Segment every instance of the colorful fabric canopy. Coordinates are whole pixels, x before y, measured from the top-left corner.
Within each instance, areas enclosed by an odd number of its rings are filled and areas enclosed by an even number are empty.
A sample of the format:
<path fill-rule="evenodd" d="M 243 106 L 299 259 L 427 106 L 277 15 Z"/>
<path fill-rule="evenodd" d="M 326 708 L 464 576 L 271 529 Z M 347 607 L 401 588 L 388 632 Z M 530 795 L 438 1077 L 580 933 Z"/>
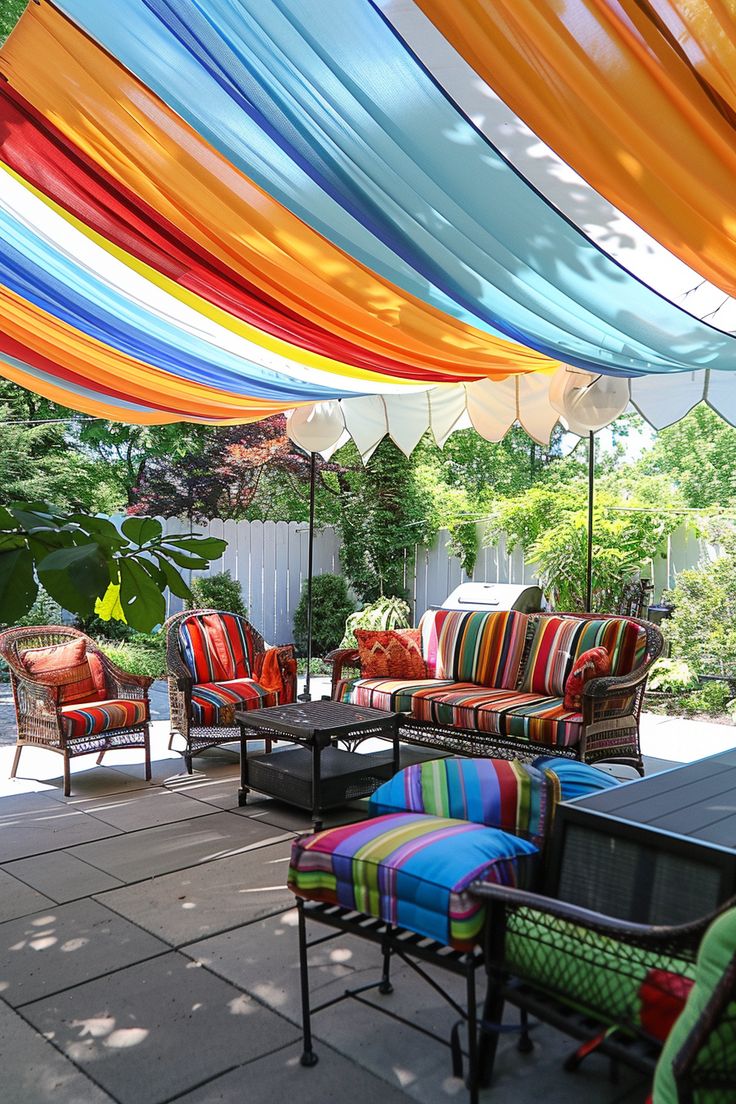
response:
<path fill-rule="evenodd" d="M 416 0 L 446 38 L 527 124 L 601 193 L 698 272 L 732 295 L 736 290 L 736 215 L 734 208 L 736 93 L 736 9 L 722 0 L 576 0 L 562 4 L 554 0 L 452 0 Z"/>
<path fill-rule="evenodd" d="M 540 407 L 549 377 L 560 361 L 613 376 L 669 378 L 696 371 L 725 377 L 736 368 L 736 339 L 650 287 L 608 254 L 513 167 L 441 86 L 441 73 L 430 73 L 371 0 L 206 0 L 61 0 L 55 5 L 43 1 L 29 7 L 0 53 L 0 301 L 4 321 L 0 341 L 3 375 L 68 405 L 117 420 L 231 422 L 256 419 L 301 403 L 383 394 L 392 405 L 430 385 L 449 389 L 434 400 L 447 421 L 460 402 L 454 383 L 495 380 L 504 412 L 514 408 L 502 395 L 522 394 L 511 377 L 544 373 L 523 388 L 538 406 L 534 426 L 546 426 L 550 415 Z M 731 93 L 726 54 L 713 49 L 702 62 L 724 105 Z M 693 35 L 703 33 L 703 21 L 692 16 Z"/>

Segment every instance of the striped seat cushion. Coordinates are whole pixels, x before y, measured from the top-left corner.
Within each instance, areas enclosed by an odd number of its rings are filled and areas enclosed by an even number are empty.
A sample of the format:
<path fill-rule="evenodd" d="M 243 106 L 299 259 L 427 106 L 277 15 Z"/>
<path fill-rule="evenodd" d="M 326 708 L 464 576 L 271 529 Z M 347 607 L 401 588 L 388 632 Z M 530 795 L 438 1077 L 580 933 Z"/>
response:
<path fill-rule="evenodd" d="M 557 696 L 501 690 L 491 690 L 478 686 L 462 689 L 455 686 L 413 696 L 411 714 L 418 720 L 460 728 L 471 729 L 496 735 L 511 736 L 547 746 L 573 746 L 580 741 L 583 720 L 582 713 L 565 709 L 562 694 Z"/>
<path fill-rule="evenodd" d="M 301 897 L 338 904 L 377 917 L 463 951 L 471 948 L 479 939 L 484 919 L 484 907 L 466 892 L 471 882 L 479 879 L 506 885 L 530 884 L 536 847 L 531 843 L 501 831 L 465 821 L 410 813 L 399 813 L 323 832 L 293 841 L 288 886 Z"/>
<path fill-rule="evenodd" d="M 193 724 L 202 726 L 231 727 L 235 725 L 234 712 L 278 705 L 278 694 L 265 689 L 252 679 L 242 678 L 236 680 L 196 684 L 192 689 L 191 712 Z"/>
<path fill-rule="evenodd" d="M 377 679 L 354 678 L 343 680 L 338 684 L 336 699 L 353 705 L 397 712 L 410 712 L 413 694 L 428 692 L 432 690 L 455 685 L 452 680 L 430 679 L 417 680 Z"/>
<path fill-rule="evenodd" d="M 81 737 L 114 730 L 140 726 L 149 720 L 149 702 L 144 699 L 110 699 L 81 704 L 62 706 L 60 710 L 62 726 L 66 737 Z"/>
<path fill-rule="evenodd" d="M 468 682 L 499 689 L 510 689 L 516 686 L 525 644 L 528 621 L 527 614 L 511 611 L 497 612 L 436 610 L 426 612 L 421 620 L 422 650 L 430 676 L 462 682 Z"/>
<path fill-rule="evenodd" d="M 250 626 L 244 618 L 228 613 L 196 614 L 183 620 L 178 627 L 179 646 L 182 659 L 196 683 L 222 682 L 251 677 L 253 673 L 253 640 Z"/>
<path fill-rule="evenodd" d="M 370 815 L 375 816 L 401 811 L 418 812 L 467 820 L 531 839 L 540 847 L 553 820 L 555 806 L 559 798 L 559 785 L 555 775 L 516 760 L 447 757 L 413 765 L 403 769 L 374 792 L 370 800 Z"/>
<path fill-rule="evenodd" d="M 598 618 L 586 619 L 563 615 L 542 617 L 537 619 L 521 686 L 522 691 L 563 696 L 567 679 L 577 658 L 585 652 L 598 647 L 605 647 L 611 660 L 611 674 L 618 676 L 630 673 L 643 662 L 646 654 L 646 634 L 642 627 L 625 618 Z"/>

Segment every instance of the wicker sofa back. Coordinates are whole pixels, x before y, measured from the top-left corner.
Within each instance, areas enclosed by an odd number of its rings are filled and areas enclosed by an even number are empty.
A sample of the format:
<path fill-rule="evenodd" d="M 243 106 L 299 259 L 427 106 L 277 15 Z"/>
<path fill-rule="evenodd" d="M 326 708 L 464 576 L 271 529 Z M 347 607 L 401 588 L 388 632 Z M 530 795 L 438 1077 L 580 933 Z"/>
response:
<path fill-rule="evenodd" d="M 353 649 L 333 652 L 333 697 L 362 706 L 393 710 L 401 714 L 402 737 L 412 742 L 469 755 L 535 755 L 544 747 L 591 763 L 606 760 L 627 763 L 643 773 L 638 733 L 639 717 L 648 670 L 662 650 L 662 637 L 657 627 L 640 619 L 599 615 L 437 610 L 426 612 L 419 625 L 427 675 L 426 679 L 344 677 L 359 668 L 359 653 Z M 611 661 L 611 673 L 586 683 L 580 708 L 564 706 L 565 683 L 577 660 L 585 651 L 603 646 Z"/>

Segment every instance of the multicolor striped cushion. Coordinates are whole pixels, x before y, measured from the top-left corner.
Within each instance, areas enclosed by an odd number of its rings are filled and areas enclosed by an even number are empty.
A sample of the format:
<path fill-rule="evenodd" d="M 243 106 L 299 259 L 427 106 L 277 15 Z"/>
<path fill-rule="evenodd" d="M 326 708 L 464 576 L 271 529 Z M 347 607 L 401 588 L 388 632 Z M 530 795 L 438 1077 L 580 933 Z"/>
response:
<path fill-rule="evenodd" d="M 110 699 L 84 704 L 62 706 L 60 710 L 62 727 L 67 737 L 87 736 L 99 733 L 141 725 L 149 720 L 149 702 L 143 699 Z"/>
<path fill-rule="evenodd" d="M 245 619 L 229 613 L 195 614 L 180 623 L 178 631 L 181 656 L 194 681 L 199 683 L 220 682 L 252 677 L 253 643 L 250 626 Z"/>
<path fill-rule="evenodd" d="M 410 712 L 413 694 L 429 692 L 435 689 L 451 687 L 457 685 L 450 680 L 430 679 L 419 680 L 369 679 L 343 679 L 338 685 L 335 699 L 359 706 L 398 712 Z"/>
<path fill-rule="evenodd" d="M 471 882 L 479 879 L 506 885 L 529 885 L 533 870 L 531 857 L 538 849 L 531 843 L 501 831 L 465 821 L 410 813 L 381 816 L 360 824 L 328 830 L 294 841 L 287 885 L 300 897 L 334 903 L 377 917 L 460 950 L 470 949 L 479 939 L 484 919 L 484 907 L 466 892 Z"/>
<path fill-rule="evenodd" d="M 611 675 L 628 674 L 643 662 L 645 657 L 646 635 L 644 630 L 635 623 L 624 618 L 594 618 L 589 620 L 562 615 L 537 618 L 533 636 L 521 686 L 521 690 L 542 694 L 563 695 L 567 679 L 578 656 L 593 648 L 605 647 L 611 659 Z"/>
<path fill-rule="evenodd" d="M 231 727 L 235 725 L 235 710 L 248 710 L 278 705 L 278 694 L 265 689 L 252 679 L 243 678 L 230 681 L 195 684 L 192 689 L 191 710 L 192 720 L 195 725 Z"/>
<path fill-rule="evenodd" d="M 502 690 L 491 690 L 481 687 L 458 689 L 457 685 L 453 687 L 413 695 L 411 713 L 417 720 L 494 734 L 512 736 L 551 747 L 576 745 L 580 739 L 583 718 L 581 713 L 565 709 L 561 695 L 553 696 Z"/>
<path fill-rule="evenodd" d="M 456 758 L 449 757 L 412 765 L 402 770 L 375 791 L 370 800 L 370 815 L 375 816 L 404 811 L 418 812 L 467 820 L 529 838 L 540 847 L 553 819 L 555 805 L 559 799 L 559 785 L 555 775 L 516 760 Z"/>
<path fill-rule="evenodd" d="M 525 643 L 528 620 L 527 614 L 514 611 L 496 612 L 435 610 L 426 612 L 421 620 L 422 648 L 430 677 L 468 682 L 499 689 L 511 689 L 516 686 Z"/>

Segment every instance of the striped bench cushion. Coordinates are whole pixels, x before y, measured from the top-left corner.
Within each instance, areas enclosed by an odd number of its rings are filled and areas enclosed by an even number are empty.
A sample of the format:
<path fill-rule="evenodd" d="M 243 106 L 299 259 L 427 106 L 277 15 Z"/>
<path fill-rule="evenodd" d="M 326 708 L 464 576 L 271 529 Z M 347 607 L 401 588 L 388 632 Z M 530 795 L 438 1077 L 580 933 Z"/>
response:
<path fill-rule="evenodd" d="M 228 613 L 196 614 L 183 620 L 178 629 L 179 648 L 183 660 L 195 682 L 200 683 L 224 682 L 249 677 L 253 674 L 253 642 L 250 626 L 244 618 Z"/>
<path fill-rule="evenodd" d="M 539 618 L 535 627 L 521 686 L 522 691 L 550 695 L 563 695 L 567 679 L 578 657 L 592 648 L 605 647 L 610 657 L 612 675 L 627 675 L 643 662 L 646 652 L 646 634 L 642 627 L 624 618 L 594 618 L 589 620 L 568 616 L 551 616 Z"/>
<path fill-rule="evenodd" d="M 452 680 L 432 679 L 417 680 L 377 679 L 357 679 L 342 680 L 339 684 L 336 699 L 358 706 L 398 712 L 410 712 L 413 694 L 429 692 L 436 689 L 445 688 L 455 685 Z"/>
<path fill-rule="evenodd" d="M 192 689 L 191 712 L 194 724 L 203 726 L 232 727 L 235 723 L 234 712 L 278 705 L 278 693 L 266 690 L 251 678 L 242 678 L 236 680 L 196 684 Z"/>
<path fill-rule="evenodd" d="M 149 720 L 149 702 L 143 699 L 110 699 L 91 703 L 62 706 L 60 710 L 62 726 L 66 737 L 81 737 L 114 730 L 140 726 Z"/>
<path fill-rule="evenodd" d="M 471 882 L 480 879 L 506 885 L 529 884 L 536 847 L 531 843 L 495 829 L 460 820 L 409 813 L 381 816 L 363 823 L 329 830 L 293 842 L 288 885 L 297 896 L 338 904 L 376 917 L 461 950 L 471 949 L 481 936 L 485 908 L 466 892 Z"/>
<path fill-rule="evenodd" d="M 492 690 L 476 686 L 471 688 L 460 689 L 453 687 L 413 695 L 411 714 L 418 720 L 455 727 L 475 730 L 495 735 L 510 736 L 551 747 L 572 746 L 580 741 L 583 720 L 582 713 L 565 709 L 562 696 L 551 696 L 502 690 Z"/>
<path fill-rule="evenodd" d="M 492 688 L 511 689 L 517 684 L 526 637 L 528 618 L 526 614 L 513 611 L 498 612 L 435 610 L 426 612 L 421 620 L 422 648 L 429 674 L 437 678 L 474 683 Z"/>
<path fill-rule="evenodd" d="M 554 815 L 554 809 L 559 799 L 559 786 L 556 775 L 515 760 L 448 757 L 412 765 L 403 769 L 374 792 L 370 800 L 370 815 L 375 816 L 398 812 L 418 812 L 467 820 L 528 838 L 541 847 Z"/>

